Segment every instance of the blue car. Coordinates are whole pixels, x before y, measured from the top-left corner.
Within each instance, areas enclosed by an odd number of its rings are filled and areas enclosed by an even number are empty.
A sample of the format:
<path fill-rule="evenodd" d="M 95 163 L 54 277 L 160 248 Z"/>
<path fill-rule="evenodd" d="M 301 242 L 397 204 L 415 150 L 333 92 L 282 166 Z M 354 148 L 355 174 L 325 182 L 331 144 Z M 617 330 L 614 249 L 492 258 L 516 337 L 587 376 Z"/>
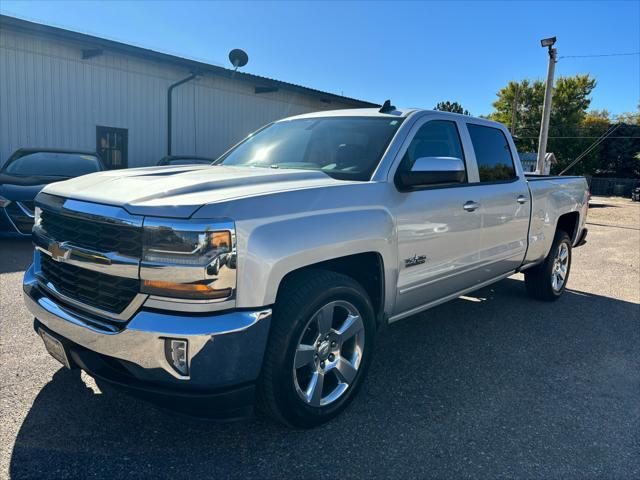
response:
<path fill-rule="evenodd" d="M 31 235 L 34 218 L 34 199 L 41 189 L 47 184 L 98 171 L 105 170 L 96 152 L 73 151 L 67 150 L 36 148 L 21 148 L 11 155 L 0 171 L 0 237 L 26 237 Z"/>

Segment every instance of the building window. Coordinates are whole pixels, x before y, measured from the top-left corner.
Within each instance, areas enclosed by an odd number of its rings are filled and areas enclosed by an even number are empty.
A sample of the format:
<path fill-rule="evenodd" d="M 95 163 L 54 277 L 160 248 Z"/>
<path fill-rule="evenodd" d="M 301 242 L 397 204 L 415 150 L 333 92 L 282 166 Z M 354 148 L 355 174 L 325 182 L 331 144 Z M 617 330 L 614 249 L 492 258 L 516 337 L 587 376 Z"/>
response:
<path fill-rule="evenodd" d="M 128 131 L 127 129 L 98 126 L 96 128 L 97 153 L 100 155 L 102 161 L 107 169 L 116 169 L 127 168 L 128 164 Z"/>

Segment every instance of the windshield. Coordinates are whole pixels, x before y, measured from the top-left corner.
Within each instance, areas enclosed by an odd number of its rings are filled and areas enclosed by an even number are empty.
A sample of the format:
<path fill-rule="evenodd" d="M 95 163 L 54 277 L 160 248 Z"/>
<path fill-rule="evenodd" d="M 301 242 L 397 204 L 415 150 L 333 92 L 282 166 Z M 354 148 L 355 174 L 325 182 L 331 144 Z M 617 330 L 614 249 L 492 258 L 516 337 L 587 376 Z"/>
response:
<path fill-rule="evenodd" d="M 33 152 L 20 157 L 8 163 L 3 170 L 4 173 L 25 176 L 49 176 L 74 177 L 94 172 L 101 170 L 100 162 L 96 156 L 82 154 L 51 152 Z"/>
<path fill-rule="evenodd" d="M 334 178 L 352 180 L 369 180 L 382 155 L 403 119 L 395 118 L 343 117 L 328 117 L 291 120 L 274 123 L 253 135 L 222 157 L 215 163 L 226 165 L 315 170 L 323 171 Z"/>

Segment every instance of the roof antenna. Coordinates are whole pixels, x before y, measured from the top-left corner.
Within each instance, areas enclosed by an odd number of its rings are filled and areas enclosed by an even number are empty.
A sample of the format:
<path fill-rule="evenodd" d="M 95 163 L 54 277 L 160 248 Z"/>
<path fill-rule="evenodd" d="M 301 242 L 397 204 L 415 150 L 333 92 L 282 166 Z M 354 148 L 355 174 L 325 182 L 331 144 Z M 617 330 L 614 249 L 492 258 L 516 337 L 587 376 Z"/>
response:
<path fill-rule="evenodd" d="M 393 105 L 391 105 L 391 103 L 389 99 L 387 99 L 379 110 L 380 113 L 385 113 L 390 112 L 395 110 L 397 108 Z"/>

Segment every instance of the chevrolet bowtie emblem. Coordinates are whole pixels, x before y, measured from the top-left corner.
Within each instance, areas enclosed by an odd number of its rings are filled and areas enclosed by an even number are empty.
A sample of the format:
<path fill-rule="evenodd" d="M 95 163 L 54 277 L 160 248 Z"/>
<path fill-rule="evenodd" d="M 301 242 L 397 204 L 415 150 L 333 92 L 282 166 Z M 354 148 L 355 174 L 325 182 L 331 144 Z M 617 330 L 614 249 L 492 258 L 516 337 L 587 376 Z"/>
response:
<path fill-rule="evenodd" d="M 71 252 L 71 249 L 66 246 L 65 242 L 54 242 L 49 245 L 48 250 L 53 260 L 59 262 L 63 262 L 68 259 Z"/>

